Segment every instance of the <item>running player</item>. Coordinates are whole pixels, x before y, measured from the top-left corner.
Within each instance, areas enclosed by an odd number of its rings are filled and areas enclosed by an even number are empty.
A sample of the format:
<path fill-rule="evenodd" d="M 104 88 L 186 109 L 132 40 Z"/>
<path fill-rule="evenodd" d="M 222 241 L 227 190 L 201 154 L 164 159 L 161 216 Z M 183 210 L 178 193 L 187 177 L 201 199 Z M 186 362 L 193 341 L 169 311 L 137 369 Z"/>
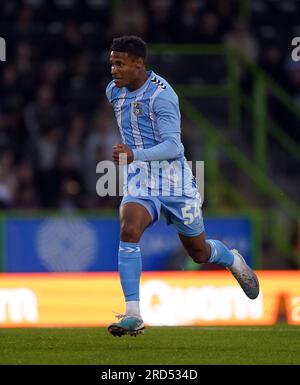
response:
<path fill-rule="evenodd" d="M 152 164 L 162 161 L 169 162 L 169 185 L 176 184 L 175 178 L 170 176 L 170 169 L 174 171 L 174 161 L 184 176 L 181 180 L 182 189 L 180 194 L 165 194 L 163 188 L 165 176 L 158 172 L 154 172 L 154 179 L 158 179 L 158 185 L 153 182 L 153 175 L 141 174 L 142 182 L 139 188 L 139 194 L 134 194 L 134 189 L 125 187 L 124 194 L 120 207 L 120 240 L 118 258 L 119 274 L 126 304 L 125 314 L 120 316 L 118 321 L 109 325 L 108 331 L 115 336 L 143 334 L 144 325 L 140 310 L 139 284 L 142 268 L 139 241 L 145 229 L 157 221 L 162 209 L 169 224 L 174 224 L 183 245 L 192 259 L 197 263 L 210 263 L 222 265 L 229 269 L 249 298 L 254 299 L 259 295 L 259 283 L 255 274 L 246 263 L 236 249 L 230 250 L 219 240 L 206 240 L 201 209 L 201 200 L 195 180 L 184 156 L 184 148 L 181 142 L 180 112 L 177 95 L 167 81 L 152 71 L 146 71 L 145 64 L 147 47 L 144 41 L 136 36 L 123 36 L 113 40 L 110 51 L 111 72 L 113 79 L 106 88 L 106 95 L 113 107 L 123 143 L 113 146 L 113 160 L 118 164 L 122 164 L 124 155 L 130 176 L 130 167 L 136 164 L 145 171 L 152 171 Z M 132 180 L 128 176 L 127 185 Z"/>

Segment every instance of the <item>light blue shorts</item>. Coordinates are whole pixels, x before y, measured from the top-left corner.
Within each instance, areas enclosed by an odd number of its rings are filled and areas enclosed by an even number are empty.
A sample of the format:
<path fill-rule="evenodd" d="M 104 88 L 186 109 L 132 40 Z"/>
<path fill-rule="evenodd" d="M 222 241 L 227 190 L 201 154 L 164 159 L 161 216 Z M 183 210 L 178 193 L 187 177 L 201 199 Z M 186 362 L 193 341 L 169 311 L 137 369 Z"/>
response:
<path fill-rule="evenodd" d="M 120 206 L 130 202 L 138 203 L 144 206 L 150 214 L 152 218 L 152 225 L 156 223 L 160 218 L 160 212 L 163 211 L 168 225 L 173 224 L 178 232 L 183 235 L 192 237 L 201 234 L 204 230 L 204 226 L 202 214 L 200 194 L 197 192 L 194 197 L 184 195 L 180 196 L 135 196 L 127 195 L 123 197 Z"/>

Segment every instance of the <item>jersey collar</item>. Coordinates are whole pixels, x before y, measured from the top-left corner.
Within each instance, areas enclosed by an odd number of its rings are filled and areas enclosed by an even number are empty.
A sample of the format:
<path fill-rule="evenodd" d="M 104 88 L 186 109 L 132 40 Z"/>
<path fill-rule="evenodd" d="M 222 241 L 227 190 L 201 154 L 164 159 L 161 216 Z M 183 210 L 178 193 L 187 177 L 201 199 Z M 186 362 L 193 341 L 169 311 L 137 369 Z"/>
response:
<path fill-rule="evenodd" d="M 139 88 L 133 91 L 128 91 L 130 90 L 126 89 L 127 91 L 127 95 L 129 96 L 133 96 L 144 92 L 144 91 L 148 86 L 151 80 L 155 75 L 155 73 L 154 72 L 150 70 L 151 71 L 147 71 L 147 75 L 148 77 L 144 84 Z"/>

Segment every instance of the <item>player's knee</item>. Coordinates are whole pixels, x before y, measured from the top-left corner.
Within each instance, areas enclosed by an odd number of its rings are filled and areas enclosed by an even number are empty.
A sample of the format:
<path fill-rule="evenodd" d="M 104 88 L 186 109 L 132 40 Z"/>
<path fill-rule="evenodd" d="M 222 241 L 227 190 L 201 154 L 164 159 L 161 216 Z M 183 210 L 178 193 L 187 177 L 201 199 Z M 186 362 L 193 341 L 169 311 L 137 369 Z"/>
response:
<path fill-rule="evenodd" d="M 209 262 L 208 261 L 210 256 L 206 247 L 202 247 L 200 248 L 189 250 L 189 253 L 190 257 L 195 261 L 193 262 L 200 264 Z"/>
<path fill-rule="evenodd" d="M 141 235 L 139 229 L 137 225 L 133 223 L 123 223 L 122 222 L 121 227 L 120 237 L 123 242 L 128 242 L 135 243 L 139 242 Z"/>

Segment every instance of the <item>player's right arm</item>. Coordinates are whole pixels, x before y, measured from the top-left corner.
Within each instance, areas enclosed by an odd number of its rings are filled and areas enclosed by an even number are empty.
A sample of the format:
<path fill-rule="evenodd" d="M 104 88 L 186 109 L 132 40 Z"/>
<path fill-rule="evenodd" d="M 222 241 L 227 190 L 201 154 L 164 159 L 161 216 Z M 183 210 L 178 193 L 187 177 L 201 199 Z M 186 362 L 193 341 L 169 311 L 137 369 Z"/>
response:
<path fill-rule="evenodd" d="M 106 90 L 106 96 L 109 102 L 111 103 L 112 101 L 112 95 L 113 89 L 115 86 L 115 84 L 113 80 L 107 85 Z"/>

